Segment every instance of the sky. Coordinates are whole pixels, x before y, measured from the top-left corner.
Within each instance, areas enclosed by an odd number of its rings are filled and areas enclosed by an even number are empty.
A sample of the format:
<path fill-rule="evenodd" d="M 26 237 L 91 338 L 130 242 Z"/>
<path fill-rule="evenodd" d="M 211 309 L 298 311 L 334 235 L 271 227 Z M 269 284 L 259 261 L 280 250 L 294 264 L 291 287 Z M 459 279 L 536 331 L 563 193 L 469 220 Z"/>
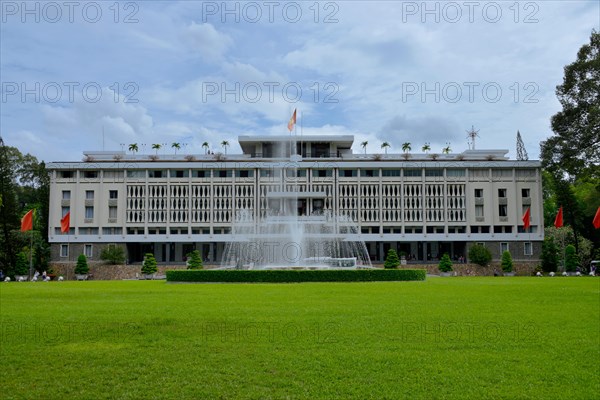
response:
<path fill-rule="evenodd" d="M 242 152 L 236 140 L 238 135 L 287 135 L 287 123 L 296 108 L 298 112 L 296 135 L 327 134 L 355 135 L 354 152 L 363 152 L 360 143 L 368 140 L 368 153 L 382 153 L 381 143 L 390 142 L 389 152 L 401 152 L 402 143 L 409 142 L 415 153 L 427 142 L 436 153 L 449 144 L 455 153 L 469 149 L 467 130 L 478 130 L 475 149 L 507 149 L 515 159 L 516 133 L 520 132 L 531 160 L 539 158 L 539 142 L 551 135 L 550 117 L 561 109 L 554 90 L 563 80 L 563 67 L 575 61 L 578 49 L 588 42 L 593 29 L 600 30 L 600 1 L 343 1 L 169 2 L 155 1 L 27 2 L 2 0 L 0 32 L 0 134 L 6 143 L 45 161 L 81 161 L 84 151 L 127 150 L 129 144 L 137 143 L 141 153 L 153 154 L 152 143 L 164 145 L 159 154 L 173 154 L 172 143 L 181 143 L 180 154 L 203 154 L 202 142 L 208 142 L 215 153 L 222 150 L 220 143 L 226 139 L 231 144 L 228 154 Z"/>

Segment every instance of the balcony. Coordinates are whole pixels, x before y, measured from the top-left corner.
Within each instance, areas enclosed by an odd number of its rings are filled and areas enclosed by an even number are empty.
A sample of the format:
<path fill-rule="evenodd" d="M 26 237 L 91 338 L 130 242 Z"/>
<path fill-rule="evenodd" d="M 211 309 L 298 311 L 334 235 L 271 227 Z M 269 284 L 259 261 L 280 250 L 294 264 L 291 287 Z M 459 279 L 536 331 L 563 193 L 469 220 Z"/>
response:
<path fill-rule="evenodd" d="M 531 205 L 531 198 L 529 197 L 523 197 L 522 200 L 522 204 L 525 205 Z"/>
<path fill-rule="evenodd" d="M 484 205 L 484 199 L 482 198 L 475 198 L 475 205 Z"/>
<path fill-rule="evenodd" d="M 500 205 L 507 205 L 508 203 L 508 199 L 504 197 L 505 198 L 499 198 L 498 203 Z"/>

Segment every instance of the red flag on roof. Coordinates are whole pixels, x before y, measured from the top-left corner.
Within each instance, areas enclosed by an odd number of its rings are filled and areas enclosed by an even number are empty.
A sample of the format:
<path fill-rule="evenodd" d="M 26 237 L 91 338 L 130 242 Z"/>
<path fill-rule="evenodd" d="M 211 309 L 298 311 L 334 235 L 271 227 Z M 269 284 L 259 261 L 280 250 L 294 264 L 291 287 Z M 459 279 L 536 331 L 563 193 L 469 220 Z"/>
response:
<path fill-rule="evenodd" d="M 287 126 L 289 131 L 291 132 L 293 130 L 294 126 L 296 123 L 296 114 L 297 110 L 295 109 L 293 114 L 289 121 Z"/>

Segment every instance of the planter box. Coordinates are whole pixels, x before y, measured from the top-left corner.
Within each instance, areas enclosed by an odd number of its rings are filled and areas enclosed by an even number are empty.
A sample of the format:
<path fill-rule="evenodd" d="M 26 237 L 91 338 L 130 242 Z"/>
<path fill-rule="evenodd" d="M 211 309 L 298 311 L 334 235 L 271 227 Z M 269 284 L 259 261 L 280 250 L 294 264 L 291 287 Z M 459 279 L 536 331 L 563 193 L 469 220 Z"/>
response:
<path fill-rule="evenodd" d="M 440 276 L 445 277 L 449 277 L 453 276 L 453 272 L 451 271 L 447 272 L 440 272 Z"/>
<path fill-rule="evenodd" d="M 517 274 L 514 272 L 504 272 L 503 275 L 506 276 L 514 276 Z"/>
<path fill-rule="evenodd" d="M 148 280 L 152 280 L 154 278 L 154 274 L 145 274 L 143 275 L 144 279 Z"/>
<path fill-rule="evenodd" d="M 88 278 L 88 274 L 76 274 L 76 280 L 79 281 L 87 280 Z"/>

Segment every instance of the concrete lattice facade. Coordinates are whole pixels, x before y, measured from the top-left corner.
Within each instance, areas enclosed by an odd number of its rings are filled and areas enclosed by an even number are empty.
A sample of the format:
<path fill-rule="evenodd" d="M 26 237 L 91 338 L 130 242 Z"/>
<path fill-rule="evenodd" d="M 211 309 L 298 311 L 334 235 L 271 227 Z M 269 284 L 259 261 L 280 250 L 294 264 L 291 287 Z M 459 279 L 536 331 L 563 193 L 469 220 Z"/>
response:
<path fill-rule="evenodd" d="M 49 237 L 54 262 L 73 260 L 82 252 L 96 260 L 103 246 L 115 243 L 126 246 L 129 262 L 139 262 L 145 252 L 153 252 L 159 262 L 182 263 L 189 250 L 200 249 L 206 261 L 219 260 L 225 244 L 231 240 L 230 231 L 237 212 L 243 209 L 251 210 L 255 218 L 263 218 L 274 209 L 267 193 L 281 190 L 298 192 L 298 214 L 301 218 L 325 211 L 352 216 L 361 232 L 348 238 L 364 240 L 374 263 L 381 262 L 388 248 L 394 248 L 422 261 L 433 261 L 447 251 L 455 258 L 465 256 L 471 243 L 485 243 L 497 260 L 504 248 L 508 249 L 515 260 L 534 261 L 538 258 L 543 238 L 541 174 L 539 161 L 509 161 L 501 150 L 472 150 L 457 154 L 428 155 L 424 154 L 352 154 L 353 136 L 323 136 L 305 137 L 295 145 L 297 155 L 290 158 L 289 137 L 259 137 L 239 137 L 243 154 L 182 156 L 160 155 L 158 159 L 121 152 L 86 152 L 86 162 L 50 162 L 51 181 Z M 71 213 L 71 230 L 69 235 L 60 233 L 60 219 L 67 212 Z M 522 216 L 529 206 L 531 211 L 531 231 L 523 232 Z"/>

